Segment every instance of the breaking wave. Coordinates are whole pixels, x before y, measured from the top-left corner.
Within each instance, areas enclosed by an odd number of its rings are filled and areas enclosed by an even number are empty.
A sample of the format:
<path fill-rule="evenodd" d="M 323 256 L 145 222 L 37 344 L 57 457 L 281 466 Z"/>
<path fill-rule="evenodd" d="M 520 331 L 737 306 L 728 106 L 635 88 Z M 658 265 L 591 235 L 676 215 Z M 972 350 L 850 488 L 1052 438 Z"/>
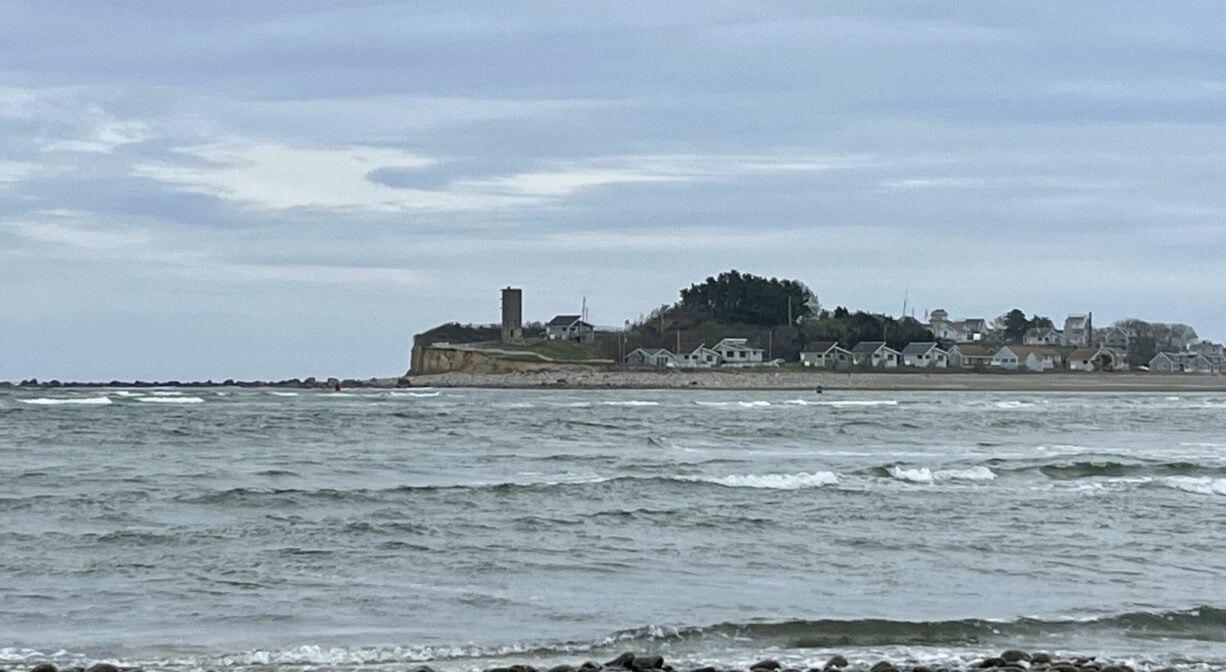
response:
<path fill-rule="evenodd" d="M 105 396 L 97 396 L 99 397 L 75 398 L 46 398 L 24 399 L 17 400 L 22 403 L 30 405 L 108 405 L 113 403 L 109 397 Z"/>
<path fill-rule="evenodd" d="M 884 467 L 879 467 L 872 470 L 875 475 L 913 483 L 931 484 L 940 481 L 988 481 L 997 479 L 997 474 L 987 467 L 980 466 L 952 469 L 940 469 L 934 470 L 927 467 L 909 467 L 901 465 L 892 465 Z"/>
<path fill-rule="evenodd" d="M 677 480 L 711 483 L 728 487 L 791 490 L 820 487 L 839 484 L 839 475 L 828 471 L 820 471 L 809 473 L 746 475 L 733 475 L 721 477 L 685 477 Z"/>
<path fill-rule="evenodd" d="M 980 647 L 992 649 L 1026 640 L 1049 640 L 1053 637 L 1119 635 L 1142 642 L 1176 641 L 1217 643 L 1226 640 L 1226 610 L 1206 606 L 1182 611 L 1156 612 L 1131 612 L 1095 618 L 1020 618 L 1012 620 L 965 619 L 936 621 L 915 621 L 880 619 L 832 619 L 737 623 L 728 622 L 705 626 L 674 626 L 652 625 L 615 632 L 592 640 L 526 641 L 492 645 L 475 644 L 371 647 L 337 647 L 306 645 L 279 650 L 252 650 L 212 656 L 192 656 L 170 659 L 129 661 L 142 667 L 199 669 L 285 666 L 353 669 L 357 666 L 506 658 L 510 656 L 541 658 L 582 655 L 603 659 L 625 650 L 722 651 L 727 655 L 729 642 L 737 642 L 737 649 L 753 655 L 765 649 L 825 654 L 824 650 L 870 650 L 879 647 Z M 79 660 L 82 655 L 62 651 L 48 655 L 34 650 L 0 649 L 0 662 L 15 663 L 49 659 L 65 662 Z"/>
<path fill-rule="evenodd" d="M 136 399 L 137 402 L 146 403 L 177 404 L 197 404 L 204 403 L 204 399 L 199 397 L 175 396 L 159 396 L 157 397 L 141 397 Z"/>
<path fill-rule="evenodd" d="M 1196 494 L 1226 496 L 1226 478 L 1195 477 L 1187 476 L 1174 476 L 1163 478 L 1158 481 L 1162 486 Z"/>

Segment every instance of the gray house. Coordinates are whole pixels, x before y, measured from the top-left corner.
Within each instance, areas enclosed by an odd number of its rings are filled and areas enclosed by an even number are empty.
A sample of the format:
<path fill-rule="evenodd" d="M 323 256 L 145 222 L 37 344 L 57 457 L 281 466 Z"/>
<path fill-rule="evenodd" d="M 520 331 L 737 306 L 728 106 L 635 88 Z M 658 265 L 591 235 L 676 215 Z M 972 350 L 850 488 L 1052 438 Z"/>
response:
<path fill-rule="evenodd" d="M 884 341 L 865 341 L 859 343 L 851 349 L 852 363 L 856 366 L 868 366 L 874 368 L 895 368 L 901 364 L 902 357 L 900 352 L 888 347 Z"/>
<path fill-rule="evenodd" d="M 569 340 L 587 343 L 594 341 L 594 326 L 584 321 L 580 315 L 558 315 L 553 318 L 545 325 L 547 338 L 551 340 Z"/>
<path fill-rule="evenodd" d="M 1086 347 L 1092 345 L 1094 338 L 1094 332 L 1092 324 L 1092 313 L 1084 315 L 1070 315 L 1066 318 L 1063 331 L 1064 344 L 1069 346 Z"/>
<path fill-rule="evenodd" d="M 950 348 L 948 352 L 949 366 L 959 368 L 988 368 L 992 363 L 994 353 L 981 345 L 975 344 L 956 344 Z"/>
<path fill-rule="evenodd" d="M 672 368 L 678 365 L 678 357 L 666 349 L 660 348 L 637 348 L 625 356 L 624 363 L 634 365 L 644 366 L 665 367 Z"/>
<path fill-rule="evenodd" d="M 1148 366 L 1151 372 L 1157 372 L 1168 373 L 1180 371 L 1177 355 L 1173 353 L 1159 352 L 1149 361 Z"/>
<path fill-rule="evenodd" d="M 807 350 L 800 353 L 800 360 L 803 365 L 808 367 L 842 369 L 849 368 L 853 363 L 852 352 L 839 346 L 837 342 L 818 342 L 810 344 Z"/>
<path fill-rule="evenodd" d="M 948 354 L 934 342 L 913 342 L 904 347 L 901 353 L 904 365 L 919 368 L 948 368 Z"/>

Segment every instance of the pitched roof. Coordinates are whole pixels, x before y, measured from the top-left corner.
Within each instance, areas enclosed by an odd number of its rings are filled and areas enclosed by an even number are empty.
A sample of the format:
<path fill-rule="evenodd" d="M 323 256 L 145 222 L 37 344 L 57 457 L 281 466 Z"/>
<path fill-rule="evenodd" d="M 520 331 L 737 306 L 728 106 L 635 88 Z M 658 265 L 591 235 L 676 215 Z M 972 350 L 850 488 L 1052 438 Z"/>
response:
<path fill-rule="evenodd" d="M 581 320 L 581 315 L 557 315 L 550 320 L 545 326 L 569 326 L 574 323 Z"/>
<path fill-rule="evenodd" d="M 858 354 L 872 354 L 882 347 L 886 345 L 884 341 L 862 341 L 852 348 L 851 351 Z"/>
<path fill-rule="evenodd" d="M 1078 348 L 1069 354 L 1068 359 L 1073 360 L 1089 360 L 1099 353 L 1098 348 Z"/>
<path fill-rule="evenodd" d="M 1027 346 L 1009 345 L 1008 348 L 1014 353 L 1023 358 L 1033 353 L 1036 357 L 1055 357 L 1059 358 L 1060 354 L 1055 350 L 1050 348 L 1044 347 Z"/>
<path fill-rule="evenodd" d="M 805 348 L 805 352 L 812 353 L 825 353 L 838 346 L 837 341 L 821 341 L 812 343 L 807 347 Z"/>
<path fill-rule="evenodd" d="M 974 357 L 990 357 L 994 352 L 981 345 L 971 344 L 957 344 L 950 349 L 951 353 L 956 348 L 959 354 L 963 356 Z"/>
<path fill-rule="evenodd" d="M 904 355 L 909 354 L 924 354 L 937 347 L 936 342 L 914 342 L 909 344 L 901 351 Z"/>
<path fill-rule="evenodd" d="M 713 347 L 722 347 L 728 349 L 754 351 L 763 350 L 760 348 L 756 348 L 747 344 L 747 339 L 741 338 L 725 338 L 718 343 Z"/>

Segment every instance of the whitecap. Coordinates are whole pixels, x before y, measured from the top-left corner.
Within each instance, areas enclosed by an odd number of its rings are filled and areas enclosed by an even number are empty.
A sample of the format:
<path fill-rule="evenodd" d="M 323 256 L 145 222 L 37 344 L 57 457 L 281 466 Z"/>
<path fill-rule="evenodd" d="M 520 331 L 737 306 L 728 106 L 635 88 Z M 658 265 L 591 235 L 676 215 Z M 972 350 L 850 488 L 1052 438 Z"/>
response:
<path fill-rule="evenodd" d="M 616 406 L 637 407 L 658 406 L 660 402 L 654 401 L 630 400 L 623 401 L 605 401 L 599 402 L 603 405 Z"/>
<path fill-rule="evenodd" d="M 904 481 L 918 483 L 934 483 L 934 476 L 931 470 L 925 467 L 908 468 L 896 465 L 888 467 L 887 471 L 893 478 Z"/>
<path fill-rule="evenodd" d="M 1185 476 L 1172 476 L 1159 479 L 1159 483 L 1166 487 L 1197 494 L 1210 495 L 1221 495 L 1226 496 L 1226 478 L 1199 477 Z"/>
<path fill-rule="evenodd" d="M 998 476 L 990 469 L 983 466 L 968 467 L 970 468 L 938 470 L 933 474 L 936 479 L 941 480 L 954 480 L 983 481 L 994 480 Z"/>
<path fill-rule="evenodd" d="M 97 397 L 75 398 L 46 398 L 24 399 L 17 400 L 22 403 L 32 405 L 108 405 L 113 402 L 108 396 L 99 396 Z"/>
<path fill-rule="evenodd" d="M 900 465 L 894 465 L 886 468 L 891 477 L 903 481 L 915 483 L 930 484 L 940 481 L 989 481 L 997 478 L 997 474 L 985 466 L 976 466 L 963 468 L 943 469 L 933 470 L 927 467 L 907 467 Z"/>
<path fill-rule="evenodd" d="M 294 397 L 299 396 L 299 392 L 279 391 L 268 391 L 268 395 L 269 394 L 273 396 L 284 397 Z"/>
<path fill-rule="evenodd" d="M 197 404 L 204 403 L 204 399 L 197 397 L 168 396 L 170 397 L 144 397 L 136 399 L 136 402 L 170 404 Z"/>
<path fill-rule="evenodd" d="M 747 408 L 769 407 L 771 404 L 770 402 L 761 400 L 755 400 L 753 401 L 741 401 L 737 402 L 739 406 Z"/>
<path fill-rule="evenodd" d="M 167 390 L 155 390 L 150 393 L 156 396 L 171 397 L 178 396 L 182 396 L 183 392 L 179 391 Z"/>
<path fill-rule="evenodd" d="M 861 406 L 865 407 L 884 406 L 898 406 L 898 400 L 832 400 L 830 401 L 822 401 L 812 402 L 816 405 L 822 405 L 836 407 L 857 407 Z"/>
<path fill-rule="evenodd" d="M 110 393 L 120 397 L 137 397 L 146 396 L 142 393 L 125 390 L 117 390 Z"/>
<path fill-rule="evenodd" d="M 997 401 L 992 404 L 995 408 L 1002 409 L 1015 409 L 1030 408 L 1036 406 L 1036 403 L 1013 400 L 1009 400 L 1005 401 Z"/>
<path fill-rule="evenodd" d="M 792 490 L 821 487 L 838 484 L 839 480 L 838 474 L 827 471 L 820 471 L 810 473 L 743 475 L 732 475 L 721 477 L 683 477 L 678 480 L 693 482 L 705 482 L 729 487 L 746 488 Z"/>

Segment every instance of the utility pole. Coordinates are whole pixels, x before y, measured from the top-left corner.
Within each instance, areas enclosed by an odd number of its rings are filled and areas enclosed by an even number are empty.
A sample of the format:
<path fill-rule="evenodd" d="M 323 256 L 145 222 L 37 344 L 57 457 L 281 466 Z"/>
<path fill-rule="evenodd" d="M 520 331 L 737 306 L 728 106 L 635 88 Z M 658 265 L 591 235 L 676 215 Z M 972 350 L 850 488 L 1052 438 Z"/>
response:
<path fill-rule="evenodd" d="M 768 360 L 773 360 L 773 328 L 768 331 Z"/>
<path fill-rule="evenodd" d="M 788 310 L 788 323 L 790 327 L 793 323 L 792 302 L 792 299 L 789 295 L 787 304 Z"/>

